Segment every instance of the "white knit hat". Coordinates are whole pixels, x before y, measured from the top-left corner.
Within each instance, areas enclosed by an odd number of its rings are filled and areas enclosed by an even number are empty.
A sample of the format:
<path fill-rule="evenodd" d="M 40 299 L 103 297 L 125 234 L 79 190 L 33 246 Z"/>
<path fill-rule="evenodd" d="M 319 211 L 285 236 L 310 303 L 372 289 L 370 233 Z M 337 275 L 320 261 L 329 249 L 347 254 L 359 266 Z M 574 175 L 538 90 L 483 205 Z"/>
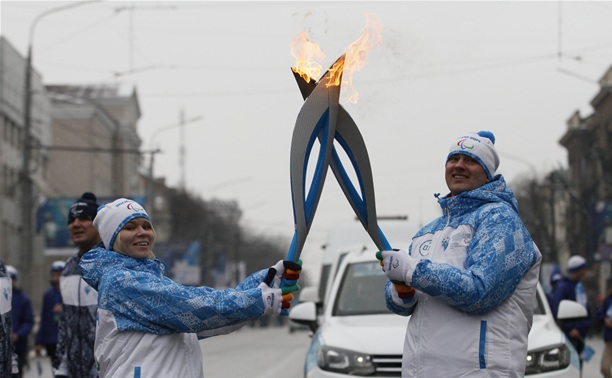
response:
<path fill-rule="evenodd" d="M 52 271 L 63 271 L 63 270 L 65 267 L 65 262 L 60 260 L 59 260 L 52 262 L 50 269 Z"/>
<path fill-rule="evenodd" d="M 17 269 L 14 266 L 10 265 L 5 266 L 6 272 L 10 278 L 16 280 L 18 279 L 19 273 Z"/>
<path fill-rule="evenodd" d="M 567 266 L 567 269 L 569 273 L 575 272 L 587 266 L 587 262 L 585 258 L 581 256 L 577 255 L 574 255 L 569 258 Z"/>
<path fill-rule="evenodd" d="M 494 145 L 495 141 L 495 137 L 492 132 L 486 131 L 480 131 L 476 133 L 471 132 L 457 138 L 451 145 L 447 156 L 446 161 L 453 155 L 458 154 L 463 154 L 471 157 L 477 161 L 483 168 L 489 180 L 492 180 L 495 173 L 500 164 L 500 160 Z"/>
<path fill-rule="evenodd" d="M 151 222 L 150 218 L 144 208 L 134 200 L 124 198 L 120 198 L 112 202 L 99 207 L 97 214 L 93 222 L 94 227 L 97 229 L 104 244 L 108 250 L 112 250 L 114 242 L 118 234 L 125 225 L 134 218 L 144 218 Z"/>

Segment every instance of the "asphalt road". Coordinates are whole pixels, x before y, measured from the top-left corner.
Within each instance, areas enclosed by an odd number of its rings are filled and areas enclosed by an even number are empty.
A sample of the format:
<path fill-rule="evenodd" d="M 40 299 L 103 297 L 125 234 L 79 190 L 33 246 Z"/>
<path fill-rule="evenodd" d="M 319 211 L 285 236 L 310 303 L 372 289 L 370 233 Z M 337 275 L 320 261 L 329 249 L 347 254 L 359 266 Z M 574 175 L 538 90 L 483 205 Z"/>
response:
<path fill-rule="evenodd" d="M 303 365 L 306 351 L 310 342 L 308 332 L 301 331 L 290 334 L 286 327 L 252 328 L 246 327 L 230 335 L 214 337 L 200 342 L 203 354 L 205 378 L 303 378 Z M 603 350 L 603 342 L 600 336 L 587 339 L 587 344 L 595 350 L 595 354 L 589 362 L 584 364 L 583 373 L 584 378 L 600 378 L 599 366 Z M 51 378 L 50 364 L 48 359 L 44 358 L 30 360 L 31 369 L 25 372 L 24 378 Z"/>
<path fill-rule="evenodd" d="M 303 363 L 310 339 L 306 331 L 295 332 L 290 334 L 287 327 L 252 328 L 247 326 L 231 334 L 211 338 L 200 341 L 203 356 L 205 378 L 301 378 L 303 374 Z M 24 378 L 52 378 L 50 361 L 47 357 L 36 358 L 32 355 L 30 362 L 30 369 L 25 372 Z"/>

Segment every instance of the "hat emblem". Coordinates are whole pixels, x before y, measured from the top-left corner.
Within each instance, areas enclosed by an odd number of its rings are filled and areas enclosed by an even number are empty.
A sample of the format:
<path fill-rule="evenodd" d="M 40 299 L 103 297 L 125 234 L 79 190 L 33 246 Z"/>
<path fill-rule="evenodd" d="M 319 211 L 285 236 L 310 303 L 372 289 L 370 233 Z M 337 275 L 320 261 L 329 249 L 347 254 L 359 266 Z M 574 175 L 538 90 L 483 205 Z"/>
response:
<path fill-rule="evenodd" d="M 458 146 L 462 149 L 474 149 L 475 147 L 476 146 L 472 143 L 467 143 L 468 141 L 468 139 L 463 139 L 458 142 Z"/>
<path fill-rule="evenodd" d="M 142 211 L 143 209 L 143 208 L 139 206 L 134 202 L 130 202 L 129 204 L 128 202 L 127 209 L 129 210 L 138 211 Z"/>

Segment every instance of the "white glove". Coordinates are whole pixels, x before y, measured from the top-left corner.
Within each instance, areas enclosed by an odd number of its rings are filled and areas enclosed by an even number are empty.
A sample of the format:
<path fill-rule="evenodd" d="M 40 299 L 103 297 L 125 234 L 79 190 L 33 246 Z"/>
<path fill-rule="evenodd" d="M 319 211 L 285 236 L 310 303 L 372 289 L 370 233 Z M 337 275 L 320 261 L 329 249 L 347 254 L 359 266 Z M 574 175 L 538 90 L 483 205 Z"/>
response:
<path fill-rule="evenodd" d="M 297 283 L 301 269 L 301 265 L 291 261 L 281 260 L 273 266 L 269 268 L 267 275 L 262 283 L 258 286 L 262 291 L 262 297 L 265 307 L 265 313 L 271 313 L 286 316 L 290 307 L 290 303 L 294 297 L 293 293 L 299 290 Z"/>
<path fill-rule="evenodd" d="M 419 260 L 409 255 L 408 251 L 401 249 L 398 250 L 382 251 L 382 268 L 388 278 L 395 283 L 404 283 L 407 285 L 411 285 L 412 281 L 412 276 Z"/>
<path fill-rule="evenodd" d="M 271 288 L 267 283 L 263 282 L 258 286 L 262 292 L 262 298 L 265 307 L 264 314 L 272 313 L 273 314 L 280 314 L 282 302 L 283 302 L 281 289 L 277 288 Z"/>

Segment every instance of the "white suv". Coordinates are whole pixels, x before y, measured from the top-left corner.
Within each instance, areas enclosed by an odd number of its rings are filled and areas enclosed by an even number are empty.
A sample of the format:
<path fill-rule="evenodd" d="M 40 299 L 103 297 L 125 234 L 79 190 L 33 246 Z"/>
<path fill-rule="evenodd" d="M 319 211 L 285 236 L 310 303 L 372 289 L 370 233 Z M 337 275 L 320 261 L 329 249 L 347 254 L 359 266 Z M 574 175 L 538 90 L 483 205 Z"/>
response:
<path fill-rule="evenodd" d="M 304 302 L 292 308 L 289 317 L 294 321 L 309 325 L 314 332 L 305 362 L 304 376 L 308 378 L 356 376 L 401 377 L 401 364 L 406 328 L 409 318 L 393 314 L 386 308 L 384 294 L 386 278 L 374 256 L 376 251 L 368 250 L 361 252 L 351 252 L 344 259 L 336 275 L 327 301 L 319 316 L 314 302 Z M 555 322 L 545 298 L 542 288 L 538 287 L 532 328 L 529 337 L 526 375 L 533 378 L 556 377 L 580 377 L 578 355 Z M 586 316 L 586 310 L 576 302 L 564 301 L 560 304 L 559 318 L 572 318 Z"/>

